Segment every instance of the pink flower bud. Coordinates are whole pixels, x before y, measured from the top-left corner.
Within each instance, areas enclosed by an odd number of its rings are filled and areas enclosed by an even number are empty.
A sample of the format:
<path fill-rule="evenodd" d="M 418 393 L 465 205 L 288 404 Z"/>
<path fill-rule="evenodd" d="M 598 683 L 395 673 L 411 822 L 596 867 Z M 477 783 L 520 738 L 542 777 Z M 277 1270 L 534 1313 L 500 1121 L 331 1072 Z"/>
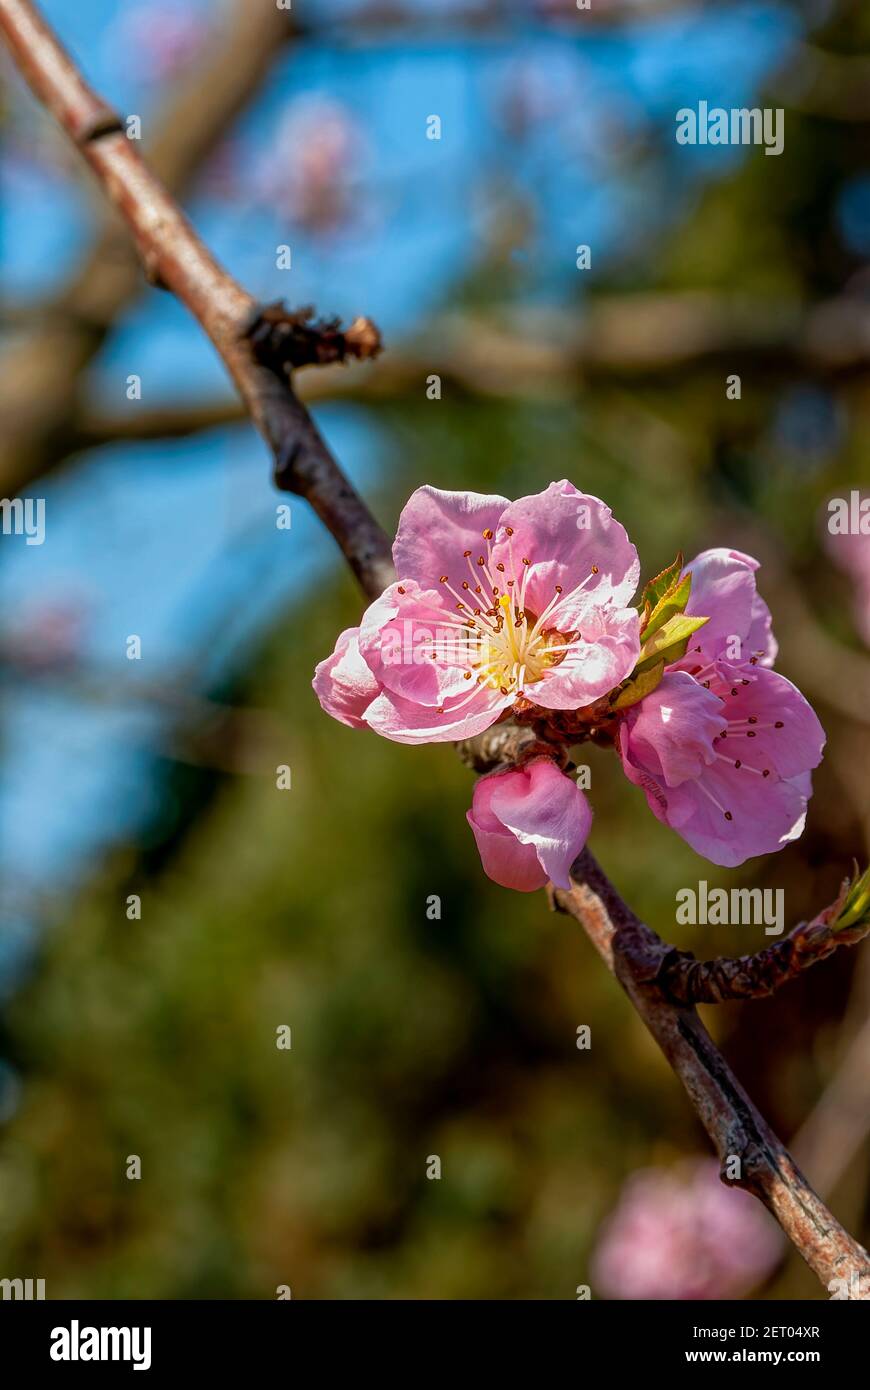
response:
<path fill-rule="evenodd" d="M 593 813 L 582 791 L 546 757 L 532 761 L 523 767 L 482 777 L 475 786 L 472 808 L 467 814 L 486 874 L 502 886 L 520 891 L 535 891 L 551 879 L 559 887 L 570 888 L 569 869 L 587 841 Z"/>

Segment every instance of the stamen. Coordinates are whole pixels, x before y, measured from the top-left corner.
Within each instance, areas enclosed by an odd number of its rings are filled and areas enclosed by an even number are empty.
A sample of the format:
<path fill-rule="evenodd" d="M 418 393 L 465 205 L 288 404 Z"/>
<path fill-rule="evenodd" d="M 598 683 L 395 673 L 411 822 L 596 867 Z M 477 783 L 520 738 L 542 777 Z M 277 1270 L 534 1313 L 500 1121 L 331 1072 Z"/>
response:
<path fill-rule="evenodd" d="M 723 815 L 726 820 L 731 821 L 733 817 L 731 812 L 725 809 L 711 791 L 704 785 L 702 781 L 698 780 L 695 784 L 697 788 L 706 795 Z"/>
<path fill-rule="evenodd" d="M 761 770 L 739 759 L 733 761 L 724 755 L 717 753 L 717 758 L 731 765 L 736 769 L 766 778 L 770 775 L 768 770 Z"/>

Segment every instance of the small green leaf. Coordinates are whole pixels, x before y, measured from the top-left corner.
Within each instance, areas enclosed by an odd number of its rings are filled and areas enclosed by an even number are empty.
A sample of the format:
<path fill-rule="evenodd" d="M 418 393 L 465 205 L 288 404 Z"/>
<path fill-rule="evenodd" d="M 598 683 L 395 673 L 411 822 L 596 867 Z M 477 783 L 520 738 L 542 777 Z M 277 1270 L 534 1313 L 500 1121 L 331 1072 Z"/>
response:
<path fill-rule="evenodd" d="M 644 588 L 640 605 L 642 617 L 651 613 L 659 602 L 678 579 L 683 566 L 683 557 L 681 551 L 674 562 L 652 579 L 648 581 Z"/>
<path fill-rule="evenodd" d="M 853 926 L 870 918 L 870 866 L 863 874 L 856 878 L 849 888 L 842 906 L 836 918 L 831 924 L 831 929 L 835 931 Z"/>
<path fill-rule="evenodd" d="M 645 641 L 674 616 L 684 613 L 691 591 L 691 572 L 681 580 L 676 580 L 656 604 L 642 629 L 642 640 Z"/>
<path fill-rule="evenodd" d="M 659 684 L 664 673 L 664 661 L 660 660 L 655 664 L 645 671 L 630 679 L 622 688 L 612 704 L 612 708 L 616 710 L 624 710 L 634 705 L 653 691 Z"/>
<path fill-rule="evenodd" d="M 639 661 L 634 674 L 646 669 L 661 658 L 668 665 L 682 658 L 685 654 L 692 635 L 710 619 L 706 617 L 695 617 L 682 614 L 676 614 L 665 622 L 642 646 Z"/>

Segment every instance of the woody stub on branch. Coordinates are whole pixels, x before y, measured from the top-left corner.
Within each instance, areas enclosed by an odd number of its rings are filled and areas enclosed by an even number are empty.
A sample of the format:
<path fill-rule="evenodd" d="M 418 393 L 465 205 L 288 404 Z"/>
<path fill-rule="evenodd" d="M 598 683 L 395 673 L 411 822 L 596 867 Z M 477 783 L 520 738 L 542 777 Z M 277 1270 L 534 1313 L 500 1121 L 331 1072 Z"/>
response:
<path fill-rule="evenodd" d="M 323 709 L 343 722 L 404 743 L 451 742 L 479 774 L 467 818 L 487 875 L 518 892 L 547 887 L 553 906 L 578 920 L 673 1067 L 714 1144 L 725 1180 L 758 1196 L 832 1296 L 870 1299 L 868 1253 L 837 1223 L 729 1069 L 695 1012 L 694 1003 L 762 997 L 840 946 L 855 944 L 870 931 L 870 876 L 855 872 L 829 907 L 757 956 L 699 962 L 663 942 L 624 902 L 587 849 L 593 811 L 576 779 L 571 750 L 586 740 L 610 746 L 656 816 L 713 863 L 734 866 L 753 854 L 774 852 L 801 834 L 825 735 L 807 700 L 773 667 L 776 655 L 771 616 L 756 588 L 754 559 L 728 548 L 706 551 L 686 565 L 681 557 L 642 588 L 636 549 L 605 503 L 565 481 L 518 500 L 423 487 L 413 494 L 401 515 L 394 547 L 346 478 L 294 390 L 294 371 L 305 365 L 371 358 L 381 349 L 378 331 L 369 319 L 357 319 L 349 329 L 274 305 L 261 306 L 219 265 L 126 136 L 122 121 L 96 96 L 30 0 L 0 0 L 0 30 L 31 89 L 73 140 L 130 230 L 149 281 L 178 295 L 215 345 L 272 454 L 276 485 L 304 497 L 331 532 L 371 603 L 357 628 L 345 631 L 314 676 Z"/>

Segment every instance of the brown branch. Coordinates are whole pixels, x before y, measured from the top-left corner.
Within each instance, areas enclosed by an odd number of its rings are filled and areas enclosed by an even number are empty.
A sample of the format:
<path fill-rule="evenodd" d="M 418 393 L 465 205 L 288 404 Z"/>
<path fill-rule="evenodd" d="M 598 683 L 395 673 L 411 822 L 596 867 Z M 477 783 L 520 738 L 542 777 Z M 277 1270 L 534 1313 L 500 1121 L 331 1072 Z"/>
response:
<path fill-rule="evenodd" d="M 830 925 L 842 901 L 842 892 L 837 900 L 819 913 L 811 922 L 798 924 L 789 935 L 754 954 L 737 958 L 721 957 L 705 961 L 697 961 L 693 954 L 672 948 L 663 959 L 656 982 L 668 998 L 683 1004 L 711 1004 L 734 1000 L 767 997 L 811 966 L 825 959 L 840 947 L 855 945 L 870 933 L 870 922 L 834 931 Z"/>
<path fill-rule="evenodd" d="M 380 593 L 392 572 L 388 541 L 363 502 L 337 466 L 311 418 L 293 390 L 289 372 L 278 361 L 266 366 L 256 360 L 251 341 L 263 317 L 254 300 L 217 262 L 160 181 L 153 174 L 105 104 L 86 83 L 73 62 L 29 0 L 0 0 L 0 25 L 15 60 L 38 99 L 48 107 L 83 154 L 133 236 L 148 277 L 169 289 L 186 305 L 212 341 L 236 383 L 249 412 L 273 453 L 277 486 L 305 497 L 333 534 L 367 593 Z"/>
<path fill-rule="evenodd" d="M 672 1003 L 656 981 L 669 948 L 623 901 L 588 850 L 572 866 L 572 890 L 550 890 L 556 907 L 574 917 L 583 927 L 599 954 L 622 986 L 643 1021 L 684 1086 L 724 1166 L 734 1156 L 740 1159 L 740 1177 L 731 1183 L 752 1193 L 768 1207 L 796 1248 L 827 1289 L 834 1279 L 842 1279 L 864 1299 L 870 1299 L 870 1260 L 865 1250 L 841 1227 L 807 1181 L 727 1065 L 692 1007 Z"/>
<path fill-rule="evenodd" d="M 799 370 L 810 371 L 816 378 L 865 376 L 870 359 L 864 308 L 844 295 L 807 309 L 790 302 L 735 304 L 733 297 L 691 294 L 597 295 L 580 316 L 540 315 L 528 311 L 481 314 L 448 312 L 427 322 L 425 334 L 413 336 L 369 370 L 351 362 L 349 370 L 306 373 L 297 392 L 306 403 L 337 399 L 372 403 L 421 394 L 428 375 L 438 374 L 445 395 L 498 400 L 550 402 L 575 399 L 578 389 L 599 383 L 612 389 L 637 381 L 658 384 L 678 370 L 731 369 L 737 360 L 777 377 Z M 81 405 L 69 436 L 74 449 L 118 439 L 180 438 L 212 423 L 228 423 L 245 418 L 242 406 L 221 402 L 110 413 Z M 314 360 L 321 366 L 362 355 L 320 335 L 317 355 L 298 333 L 299 366 Z M 841 699 L 857 709 L 862 698 L 846 687 Z M 817 685 L 823 665 L 813 666 Z"/>
<path fill-rule="evenodd" d="M 5 424 L 0 435 L 0 493 L 9 495 L 24 488 L 70 452 L 90 442 L 74 428 L 81 409 L 78 396 L 80 374 L 94 358 L 119 314 L 143 288 L 140 265 L 123 224 L 107 206 L 93 243 L 69 281 L 47 302 L 40 304 L 26 332 L 18 332 L 3 359 L 0 375 L 0 416 Z M 152 169 L 175 196 L 183 193 L 204 161 L 219 144 L 232 120 L 247 106 L 269 68 L 297 33 L 289 14 L 270 0 L 235 0 L 226 10 L 198 60 L 175 86 L 163 110 L 148 125 L 147 152 Z"/>
<path fill-rule="evenodd" d="M 388 541 L 337 465 L 292 386 L 292 365 L 271 341 L 269 365 L 257 360 L 252 343 L 265 323 L 262 309 L 215 261 L 170 197 L 117 126 L 112 115 L 81 78 L 67 54 L 27 0 L 0 0 L 0 26 L 38 98 L 51 108 L 79 147 L 132 232 L 148 272 L 180 297 L 201 324 L 228 367 L 251 414 L 273 451 L 278 485 L 306 497 L 333 534 L 367 594 L 377 594 L 392 575 Z M 669 948 L 632 913 L 586 851 L 575 864 L 575 885 L 570 892 L 554 891 L 555 903 L 580 921 L 678 1075 L 723 1160 L 731 1154 L 741 1158 L 740 1184 L 763 1200 L 826 1287 L 833 1278 L 858 1279 L 859 1297 L 870 1297 L 870 1263 L 865 1251 L 842 1229 L 809 1186 L 729 1070 L 693 1009 L 668 1001 L 656 979 Z M 513 740 L 527 749 L 526 737 L 505 731 L 500 757 Z"/>

